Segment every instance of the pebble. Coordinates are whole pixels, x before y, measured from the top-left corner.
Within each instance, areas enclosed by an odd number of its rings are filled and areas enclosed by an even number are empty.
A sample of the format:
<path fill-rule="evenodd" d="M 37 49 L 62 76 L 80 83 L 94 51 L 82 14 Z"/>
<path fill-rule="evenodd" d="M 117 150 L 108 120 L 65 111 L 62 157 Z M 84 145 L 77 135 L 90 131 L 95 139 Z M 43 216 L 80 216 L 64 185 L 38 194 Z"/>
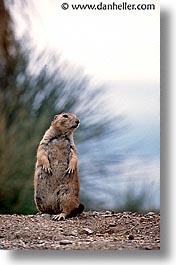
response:
<path fill-rule="evenodd" d="M 100 212 L 94 211 L 92 213 L 93 216 L 98 215 L 100 215 Z"/>
<path fill-rule="evenodd" d="M 111 215 L 112 213 L 109 211 L 105 211 L 105 214 L 107 214 Z"/>
<path fill-rule="evenodd" d="M 65 245 L 72 244 L 74 242 L 67 240 L 63 240 L 58 243 L 61 245 Z"/>
<path fill-rule="evenodd" d="M 128 237 L 129 240 L 133 240 L 134 238 L 134 237 L 131 233 Z"/>
<path fill-rule="evenodd" d="M 109 227 L 115 227 L 116 225 L 115 221 L 114 223 L 109 223 Z"/>
<path fill-rule="evenodd" d="M 147 215 L 154 215 L 156 213 L 152 212 L 148 212 Z"/>
<path fill-rule="evenodd" d="M 78 232 L 74 230 L 69 234 L 72 236 L 78 236 Z"/>
<path fill-rule="evenodd" d="M 90 235 L 91 234 L 93 234 L 93 231 L 92 230 L 88 228 L 85 228 L 81 231 L 83 231 Z"/>

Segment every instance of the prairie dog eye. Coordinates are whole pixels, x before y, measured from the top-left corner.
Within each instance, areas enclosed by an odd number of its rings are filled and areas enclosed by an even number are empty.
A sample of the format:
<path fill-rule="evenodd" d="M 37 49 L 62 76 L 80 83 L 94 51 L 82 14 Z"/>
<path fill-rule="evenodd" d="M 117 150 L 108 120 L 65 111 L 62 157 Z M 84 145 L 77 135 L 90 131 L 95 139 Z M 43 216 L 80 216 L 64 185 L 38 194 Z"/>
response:
<path fill-rule="evenodd" d="M 64 118 L 68 118 L 68 115 L 64 114 L 63 116 Z"/>

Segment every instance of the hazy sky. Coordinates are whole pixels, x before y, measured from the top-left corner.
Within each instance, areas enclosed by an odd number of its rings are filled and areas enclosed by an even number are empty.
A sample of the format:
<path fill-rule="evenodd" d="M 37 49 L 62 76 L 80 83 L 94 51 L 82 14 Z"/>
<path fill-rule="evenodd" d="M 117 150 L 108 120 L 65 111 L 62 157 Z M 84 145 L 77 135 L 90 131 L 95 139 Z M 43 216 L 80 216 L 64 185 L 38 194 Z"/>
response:
<path fill-rule="evenodd" d="M 61 9 L 61 4 L 64 2 L 77 4 L 80 3 L 90 4 L 101 3 L 97 0 L 82 1 L 76 0 L 65 0 L 61 1 L 55 0 L 39 0 L 31 2 L 34 5 L 27 9 L 27 14 L 30 18 L 31 27 L 26 27 L 24 22 L 19 15 L 19 8 L 12 14 L 17 14 L 17 21 L 16 32 L 19 37 L 25 32 L 29 32 L 34 45 L 37 50 L 41 50 L 44 48 L 51 49 L 60 54 L 63 61 L 66 60 L 74 66 L 82 67 L 88 75 L 96 81 L 105 82 L 109 93 L 107 103 L 112 107 L 113 111 L 117 111 L 126 114 L 136 127 L 144 126 L 143 123 L 156 123 L 159 129 L 159 118 L 160 106 L 159 95 L 160 45 L 160 12 L 158 0 L 144 0 L 142 3 L 148 4 L 155 4 L 155 10 L 137 11 L 97 10 L 96 11 L 84 10 L 77 11 L 70 8 L 66 10 Z M 128 4 L 141 3 L 139 0 L 128 0 Z M 102 2 L 109 4 L 113 1 L 106 1 Z"/>
<path fill-rule="evenodd" d="M 145 11 L 128 11 L 106 10 L 98 10 L 94 11 L 86 10 L 73 10 L 70 8 L 64 11 L 60 6 L 64 2 L 76 4 L 79 3 L 91 4 L 100 3 L 100 1 L 94 0 L 81 1 L 75 0 L 60 1 L 56 0 L 38 0 L 34 2 L 34 7 L 31 11 L 31 18 L 32 37 L 35 44 L 39 49 L 45 47 L 53 49 L 59 53 L 62 53 L 63 58 L 78 66 L 82 66 L 88 74 L 92 75 L 95 79 L 105 81 L 109 80 L 128 81 L 144 81 L 159 82 L 159 4 L 157 0 L 150 1 L 146 0 L 141 3 L 150 4 L 155 4 L 155 10 Z M 27 30 L 23 25 L 21 20 L 18 26 L 18 34 Z M 127 2 L 133 4 L 142 2 L 135 0 L 130 0 Z M 102 3 L 110 4 L 114 1 L 105 1 Z M 120 1 L 115 3 L 121 3 Z"/>

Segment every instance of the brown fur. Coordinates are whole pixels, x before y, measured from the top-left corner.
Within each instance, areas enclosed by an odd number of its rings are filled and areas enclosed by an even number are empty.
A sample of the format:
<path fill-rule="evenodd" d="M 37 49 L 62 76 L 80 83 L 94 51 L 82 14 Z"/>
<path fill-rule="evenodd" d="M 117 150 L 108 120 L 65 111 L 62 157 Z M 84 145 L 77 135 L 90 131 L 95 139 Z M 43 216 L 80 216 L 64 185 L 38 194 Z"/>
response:
<path fill-rule="evenodd" d="M 78 171 L 78 161 L 76 147 L 73 138 L 73 133 L 79 124 L 79 119 L 74 114 L 68 113 L 62 113 L 59 115 L 55 115 L 50 127 L 46 132 L 37 149 L 37 159 L 34 178 L 34 199 L 38 210 L 42 213 L 56 214 L 53 220 L 64 219 L 77 211 L 82 213 L 83 209 L 79 199 L 80 185 Z"/>

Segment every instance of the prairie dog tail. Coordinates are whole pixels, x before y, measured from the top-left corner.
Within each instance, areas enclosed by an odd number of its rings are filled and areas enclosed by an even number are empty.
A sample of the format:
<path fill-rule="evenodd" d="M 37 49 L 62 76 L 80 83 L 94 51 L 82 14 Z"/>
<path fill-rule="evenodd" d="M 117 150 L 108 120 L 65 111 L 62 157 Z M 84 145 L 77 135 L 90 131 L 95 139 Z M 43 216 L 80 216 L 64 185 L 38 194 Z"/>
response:
<path fill-rule="evenodd" d="M 70 217 L 75 217 L 79 215 L 83 212 L 84 208 L 84 205 L 80 203 L 78 207 L 73 210 L 69 216 Z"/>

